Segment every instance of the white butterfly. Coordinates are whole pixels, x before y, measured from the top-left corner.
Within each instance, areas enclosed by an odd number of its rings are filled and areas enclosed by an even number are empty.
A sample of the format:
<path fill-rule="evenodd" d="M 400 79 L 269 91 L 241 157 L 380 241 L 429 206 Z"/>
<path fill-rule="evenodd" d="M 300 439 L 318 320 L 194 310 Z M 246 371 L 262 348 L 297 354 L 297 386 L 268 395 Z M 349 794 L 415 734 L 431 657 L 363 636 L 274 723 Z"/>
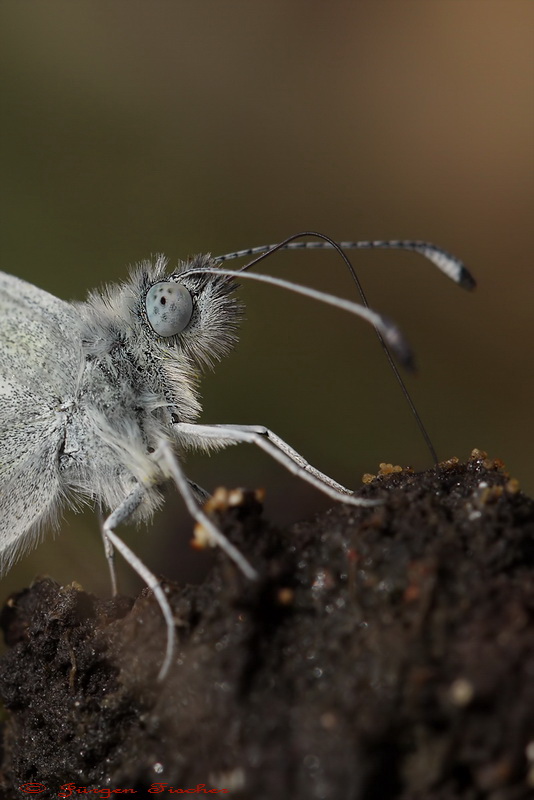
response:
<path fill-rule="evenodd" d="M 87 500 L 110 512 L 102 526 L 114 591 L 113 548 L 117 549 L 152 589 L 167 622 L 167 649 L 159 677 L 167 673 L 175 643 L 172 611 L 157 579 L 117 535 L 114 529 L 127 519 L 148 520 L 162 501 L 161 486 L 170 480 L 176 484 L 191 514 L 249 578 L 257 576 L 252 567 L 200 507 L 207 494 L 184 476 L 179 457 L 188 448 L 211 450 L 242 442 L 255 443 L 287 467 L 335 499 L 358 505 L 371 505 L 377 501 L 364 500 L 308 464 L 305 459 L 264 426 L 207 425 L 196 422 L 201 411 L 197 384 L 199 371 L 227 354 L 235 341 L 242 307 L 235 296 L 236 277 L 268 282 L 336 306 L 372 323 L 403 363 L 410 363 L 410 351 L 396 326 L 366 307 L 269 276 L 222 268 L 224 259 L 245 255 L 264 255 L 282 247 L 336 246 L 330 239 L 319 243 L 290 241 L 221 257 L 199 256 L 170 271 L 164 257 L 141 263 L 124 283 L 90 294 L 85 303 L 65 302 L 15 277 L 0 273 L 0 565 L 5 572 L 22 552 L 36 542 L 49 525 L 54 524 L 63 505 Z M 459 261 L 427 243 L 397 242 L 345 243 L 357 247 L 398 247 L 420 252 L 460 284 L 471 287 L 475 283 Z"/>

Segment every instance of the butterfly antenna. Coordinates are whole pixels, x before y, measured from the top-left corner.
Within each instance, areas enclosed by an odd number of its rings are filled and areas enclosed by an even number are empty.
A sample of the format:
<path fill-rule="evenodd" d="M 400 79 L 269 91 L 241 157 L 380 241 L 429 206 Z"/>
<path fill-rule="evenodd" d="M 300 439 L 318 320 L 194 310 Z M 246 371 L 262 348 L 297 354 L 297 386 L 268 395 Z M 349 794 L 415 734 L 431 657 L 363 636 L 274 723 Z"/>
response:
<path fill-rule="evenodd" d="M 335 249 L 343 259 L 358 289 L 363 305 L 369 309 L 369 304 L 361 283 L 352 264 L 344 252 L 344 249 L 401 249 L 418 253 L 429 260 L 448 277 L 465 289 L 473 289 L 476 285 L 475 280 L 461 261 L 432 243 L 421 241 L 399 240 L 378 240 L 338 243 L 327 236 L 317 232 L 309 231 L 292 235 L 280 243 L 242 250 L 216 257 L 215 261 L 220 263 L 237 258 L 256 256 L 253 260 L 245 265 L 240 271 L 245 271 L 276 251 L 284 249 Z M 438 456 L 426 429 L 380 330 L 374 326 L 377 336 L 414 417 L 434 463 L 438 464 Z M 305 236 L 313 236 L 320 241 L 297 241 Z"/>

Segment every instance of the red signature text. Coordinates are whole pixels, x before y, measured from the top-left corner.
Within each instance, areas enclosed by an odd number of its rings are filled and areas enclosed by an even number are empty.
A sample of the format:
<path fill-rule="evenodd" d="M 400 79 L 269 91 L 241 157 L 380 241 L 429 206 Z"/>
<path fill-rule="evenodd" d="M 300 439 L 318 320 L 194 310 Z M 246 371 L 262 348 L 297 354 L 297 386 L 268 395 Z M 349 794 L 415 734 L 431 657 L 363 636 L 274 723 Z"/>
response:
<path fill-rule="evenodd" d="M 138 794 L 137 790 L 127 788 L 123 789 L 98 788 L 92 789 L 74 784 L 73 782 L 60 786 L 57 796 L 61 798 L 67 798 L 82 794 L 91 795 L 95 795 L 103 800 L 106 800 L 114 795 L 125 794 Z M 146 791 L 151 794 L 161 794 L 165 793 L 174 794 L 218 794 L 227 793 L 228 789 L 219 789 L 207 788 L 207 784 L 198 784 L 193 788 L 179 788 L 171 786 L 166 783 L 153 783 Z"/>

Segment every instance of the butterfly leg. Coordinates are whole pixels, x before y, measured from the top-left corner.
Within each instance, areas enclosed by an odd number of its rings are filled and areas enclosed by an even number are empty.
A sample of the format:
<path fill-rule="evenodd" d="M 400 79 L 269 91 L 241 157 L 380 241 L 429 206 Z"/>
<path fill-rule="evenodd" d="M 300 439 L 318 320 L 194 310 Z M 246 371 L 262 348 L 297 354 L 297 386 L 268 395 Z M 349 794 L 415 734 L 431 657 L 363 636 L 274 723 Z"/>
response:
<path fill-rule="evenodd" d="M 211 496 L 210 493 L 190 479 L 186 479 L 191 489 L 193 494 L 199 503 L 202 505 L 209 500 Z"/>
<path fill-rule="evenodd" d="M 166 623 L 167 633 L 167 638 L 165 656 L 158 675 L 158 680 L 163 680 L 167 673 L 171 663 L 175 647 L 175 626 L 173 614 L 168 601 L 157 577 L 151 572 L 128 546 L 114 533 L 114 529 L 130 517 L 142 501 L 144 492 L 142 487 L 138 486 L 125 499 L 104 521 L 102 529 L 106 549 L 117 550 L 134 571 L 138 574 L 153 593 L 155 598 L 159 605 Z"/>
<path fill-rule="evenodd" d="M 105 555 L 109 570 L 112 593 L 113 598 L 118 594 L 118 584 L 115 566 L 115 556 L 113 547 L 109 538 L 105 535 L 104 524 L 105 519 L 101 508 L 99 510 L 99 522 L 101 534 L 103 542 Z"/>
<path fill-rule="evenodd" d="M 262 441 L 271 443 L 283 453 L 287 455 L 291 460 L 309 475 L 312 475 L 324 484 L 335 490 L 337 493 L 352 496 L 353 492 L 311 465 L 308 461 L 286 442 L 280 437 L 272 431 L 264 426 L 252 425 L 215 425 L 214 427 L 228 428 L 234 431 L 243 431 L 247 434 L 257 434 L 261 437 L 263 437 Z M 272 453 L 271 448 L 267 452 Z"/>
<path fill-rule="evenodd" d="M 381 500 L 372 500 L 355 497 L 351 491 L 310 465 L 304 458 L 278 436 L 264 426 L 252 425 L 206 425 L 186 423 L 176 423 L 175 429 L 179 435 L 183 437 L 184 446 L 194 446 L 200 438 L 209 441 L 213 441 L 215 445 L 223 446 L 240 443 L 249 443 L 254 444 L 263 450 L 280 463 L 289 471 L 305 480 L 335 500 L 358 506 L 374 506 L 380 504 Z"/>
<path fill-rule="evenodd" d="M 172 478 L 182 497 L 190 514 L 197 523 L 207 530 L 212 539 L 234 562 L 248 579 L 254 579 L 258 577 L 257 573 L 235 546 L 231 543 L 198 505 L 194 487 L 186 477 L 168 441 L 162 441 L 155 452 L 154 457 L 163 472 Z"/>

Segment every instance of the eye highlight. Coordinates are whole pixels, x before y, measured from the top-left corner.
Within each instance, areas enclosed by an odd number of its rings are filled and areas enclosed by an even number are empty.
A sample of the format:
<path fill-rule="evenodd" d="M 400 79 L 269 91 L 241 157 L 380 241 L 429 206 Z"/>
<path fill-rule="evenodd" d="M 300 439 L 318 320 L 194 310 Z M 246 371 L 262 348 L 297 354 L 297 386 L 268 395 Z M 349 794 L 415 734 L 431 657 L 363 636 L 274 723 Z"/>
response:
<path fill-rule="evenodd" d="M 193 303 L 191 295 L 185 287 L 171 281 L 165 281 L 154 284 L 146 294 L 145 305 L 147 317 L 150 325 L 157 334 L 163 337 L 171 337 L 183 331 L 190 322 L 193 311 Z"/>

